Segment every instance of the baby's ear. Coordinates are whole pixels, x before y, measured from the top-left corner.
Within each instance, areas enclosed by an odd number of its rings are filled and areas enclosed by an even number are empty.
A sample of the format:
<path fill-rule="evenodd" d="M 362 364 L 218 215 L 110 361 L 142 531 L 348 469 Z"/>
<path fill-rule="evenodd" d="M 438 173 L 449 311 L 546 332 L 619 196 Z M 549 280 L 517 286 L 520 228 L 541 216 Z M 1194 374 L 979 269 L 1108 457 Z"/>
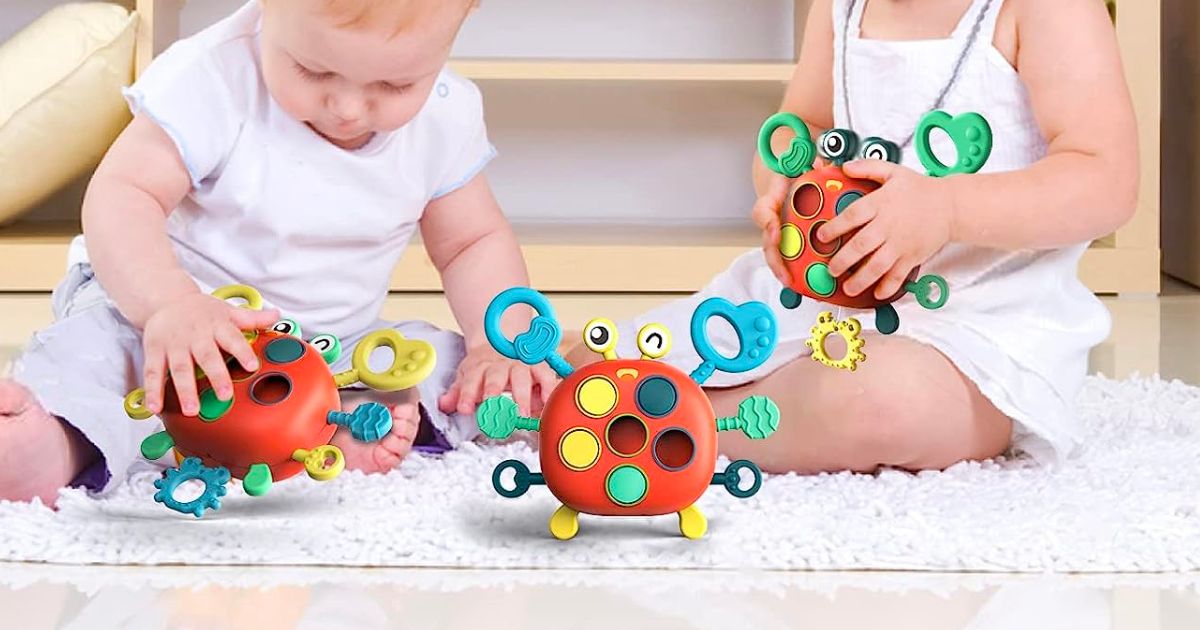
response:
<path fill-rule="evenodd" d="M 321 334 L 311 339 L 309 343 L 320 352 L 323 359 L 329 366 L 340 358 L 342 348 L 339 338 L 330 334 Z"/>

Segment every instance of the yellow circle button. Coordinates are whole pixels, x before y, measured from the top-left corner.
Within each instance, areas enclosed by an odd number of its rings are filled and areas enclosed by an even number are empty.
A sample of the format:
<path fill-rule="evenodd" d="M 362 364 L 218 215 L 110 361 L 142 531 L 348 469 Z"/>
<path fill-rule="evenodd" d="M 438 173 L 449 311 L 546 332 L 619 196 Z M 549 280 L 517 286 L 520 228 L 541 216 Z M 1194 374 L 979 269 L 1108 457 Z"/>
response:
<path fill-rule="evenodd" d="M 786 224 L 781 228 L 779 248 L 781 255 L 786 259 L 791 260 L 797 258 L 803 250 L 803 237 L 797 226 L 790 224 Z"/>
<path fill-rule="evenodd" d="M 582 428 L 577 428 L 569 431 L 562 438 L 560 444 L 560 456 L 565 465 L 574 470 L 580 471 L 588 469 L 595 464 L 599 457 L 600 451 L 600 444 L 598 438 L 589 430 Z"/>
<path fill-rule="evenodd" d="M 578 406 L 583 413 L 591 417 L 597 418 L 605 416 L 614 409 L 617 403 L 618 395 L 615 385 L 608 379 L 602 376 L 594 376 L 584 380 L 577 389 L 576 400 Z"/>

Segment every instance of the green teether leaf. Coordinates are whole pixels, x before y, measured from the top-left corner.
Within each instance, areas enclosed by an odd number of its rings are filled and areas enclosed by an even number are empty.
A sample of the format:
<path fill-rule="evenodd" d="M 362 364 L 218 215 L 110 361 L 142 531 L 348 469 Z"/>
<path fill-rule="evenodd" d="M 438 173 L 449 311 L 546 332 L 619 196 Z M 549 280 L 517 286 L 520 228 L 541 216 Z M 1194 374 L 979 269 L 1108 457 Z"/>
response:
<path fill-rule="evenodd" d="M 175 444 L 173 438 L 165 431 L 161 431 L 149 436 L 142 441 L 140 449 L 143 457 L 149 460 L 156 460 L 160 458 L 173 448 Z"/>
<path fill-rule="evenodd" d="M 765 396 L 753 396 L 742 401 L 739 405 L 737 417 L 717 418 L 717 431 L 741 430 L 749 439 L 764 439 L 774 433 L 779 426 L 780 414 L 778 408 L 774 402 Z"/>
<path fill-rule="evenodd" d="M 955 174 L 969 174 L 978 172 L 984 165 L 990 156 L 993 145 L 993 137 L 990 125 L 982 115 L 972 112 L 954 116 L 939 110 L 925 115 L 919 123 L 914 138 L 914 144 L 920 160 L 930 176 L 939 177 Z M 934 129 L 941 129 L 950 137 L 955 147 L 955 162 L 951 165 L 943 164 L 934 153 L 931 144 L 931 134 Z"/>
<path fill-rule="evenodd" d="M 271 487 L 273 482 L 273 477 L 269 467 L 265 464 L 259 463 L 250 466 L 249 470 L 243 480 L 243 488 L 248 495 L 253 496 L 261 496 L 267 493 Z"/>
<path fill-rule="evenodd" d="M 759 155 L 765 166 L 775 172 L 791 178 L 797 177 L 811 169 L 816 156 L 816 147 L 806 124 L 796 115 L 786 112 L 780 112 L 767 119 L 760 130 L 758 140 Z M 783 156 L 779 157 L 775 156 L 771 141 L 775 131 L 782 127 L 788 127 L 795 135 Z"/>
<path fill-rule="evenodd" d="M 493 439 L 506 439 L 517 429 L 533 431 L 537 431 L 539 426 L 539 419 L 520 416 L 516 403 L 506 396 L 496 396 L 483 401 L 476 413 L 478 426 L 483 434 Z"/>
<path fill-rule="evenodd" d="M 789 149 L 779 160 L 780 170 L 787 177 L 798 177 L 811 169 L 814 157 L 815 146 L 810 142 L 806 142 L 798 137 L 792 139 Z"/>

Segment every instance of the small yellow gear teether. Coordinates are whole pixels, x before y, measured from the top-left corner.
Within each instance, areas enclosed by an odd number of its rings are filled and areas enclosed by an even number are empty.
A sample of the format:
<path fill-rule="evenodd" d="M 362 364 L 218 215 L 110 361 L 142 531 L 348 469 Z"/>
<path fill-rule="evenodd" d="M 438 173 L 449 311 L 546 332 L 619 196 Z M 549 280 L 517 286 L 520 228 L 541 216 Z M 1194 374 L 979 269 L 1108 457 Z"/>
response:
<path fill-rule="evenodd" d="M 840 322 L 836 320 L 832 312 L 826 311 L 819 314 L 816 325 L 811 328 L 812 337 L 804 342 L 812 350 L 812 359 L 833 368 L 855 371 L 859 362 L 866 360 L 866 356 L 861 349 L 866 341 L 859 337 L 862 329 L 860 323 L 852 317 Z M 830 334 L 838 334 L 846 341 L 846 351 L 843 357 L 836 360 L 830 357 L 825 348 L 825 342 Z"/>

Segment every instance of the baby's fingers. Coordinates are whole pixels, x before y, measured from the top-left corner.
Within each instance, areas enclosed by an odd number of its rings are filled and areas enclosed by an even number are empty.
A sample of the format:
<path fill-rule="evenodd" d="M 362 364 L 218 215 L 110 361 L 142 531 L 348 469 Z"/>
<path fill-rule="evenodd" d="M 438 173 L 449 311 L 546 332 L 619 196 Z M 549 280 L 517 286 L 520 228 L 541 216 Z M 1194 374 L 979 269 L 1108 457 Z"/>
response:
<path fill-rule="evenodd" d="M 439 399 L 438 404 L 440 410 L 444 413 L 455 413 L 460 396 L 460 382 L 456 380 L 449 388 Z"/>
<path fill-rule="evenodd" d="M 533 382 L 533 377 L 530 370 L 526 366 L 521 366 L 511 370 L 511 379 L 510 388 L 514 401 L 517 405 L 520 414 L 524 416 L 531 416 L 531 402 Z"/>
<path fill-rule="evenodd" d="M 763 243 L 764 257 L 768 266 L 779 281 L 786 286 L 790 286 L 791 282 L 791 275 L 779 251 L 779 232 L 778 228 L 774 228 L 772 232 L 764 232 L 763 237 Z"/>
<path fill-rule="evenodd" d="M 227 367 L 215 342 L 211 340 L 204 340 L 195 342 L 192 348 L 192 354 L 197 364 L 203 372 L 217 396 L 221 400 L 229 400 L 232 396 L 232 382 Z"/>
<path fill-rule="evenodd" d="M 279 320 L 279 313 L 276 309 L 258 310 L 254 310 L 230 306 L 230 320 L 240 329 L 246 331 L 267 329 Z"/>
<path fill-rule="evenodd" d="M 548 402 L 550 395 L 556 387 L 559 381 L 556 373 L 551 369 L 544 365 L 538 365 L 532 371 L 534 380 L 540 391 L 540 399 L 543 404 Z"/>
<path fill-rule="evenodd" d="M 143 386 L 145 393 L 145 405 L 153 414 L 158 414 L 162 411 L 163 399 L 163 390 L 165 378 L 165 364 L 166 360 L 165 353 L 161 346 L 157 344 L 152 344 L 145 347 L 142 375 Z"/>
<path fill-rule="evenodd" d="M 882 246 L 871 255 L 867 260 L 849 279 L 845 285 L 846 295 L 853 296 L 859 295 L 874 285 L 895 265 L 899 257 L 893 248 L 888 246 Z"/>
<path fill-rule="evenodd" d="M 216 341 L 220 348 L 234 357 L 245 370 L 252 372 L 258 370 L 258 360 L 251 346 L 238 328 L 233 325 L 223 325 L 218 327 L 216 334 Z"/>
<path fill-rule="evenodd" d="M 474 368 L 461 374 L 459 378 L 459 392 L 457 404 L 457 409 L 459 413 L 472 413 L 480 399 L 480 393 L 483 386 L 484 375 L 482 369 Z"/>
<path fill-rule="evenodd" d="M 167 360 L 170 374 L 179 399 L 181 410 L 185 416 L 195 416 L 198 411 L 198 403 L 194 370 L 191 354 L 187 346 L 176 346 L 167 351 Z"/>

